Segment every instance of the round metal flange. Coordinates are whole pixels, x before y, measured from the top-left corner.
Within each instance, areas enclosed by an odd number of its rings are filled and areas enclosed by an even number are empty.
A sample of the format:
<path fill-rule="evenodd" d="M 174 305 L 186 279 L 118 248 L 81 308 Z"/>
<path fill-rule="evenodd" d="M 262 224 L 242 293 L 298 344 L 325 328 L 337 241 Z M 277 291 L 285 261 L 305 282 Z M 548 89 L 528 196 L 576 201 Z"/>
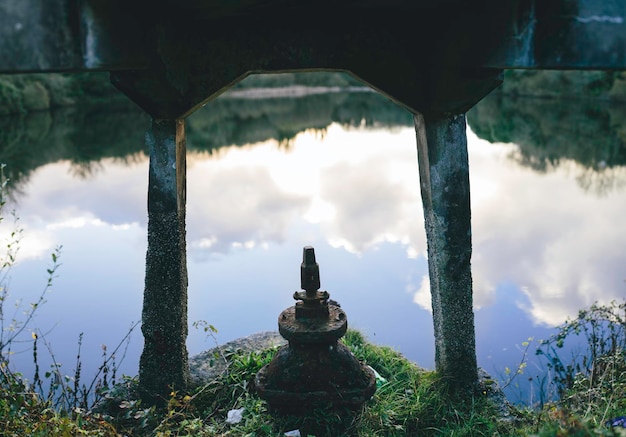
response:
<path fill-rule="evenodd" d="M 279 332 L 282 336 L 290 342 L 301 343 L 333 343 L 343 336 L 347 330 L 347 317 L 345 313 L 338 305 L 328 305 L 329 313 L 328 319 L 324 318 L 308 318 L 300 319 L 296 318 L 296 311 L 295 307 L 288 308 L 281 313 L 278 320 Z"/>

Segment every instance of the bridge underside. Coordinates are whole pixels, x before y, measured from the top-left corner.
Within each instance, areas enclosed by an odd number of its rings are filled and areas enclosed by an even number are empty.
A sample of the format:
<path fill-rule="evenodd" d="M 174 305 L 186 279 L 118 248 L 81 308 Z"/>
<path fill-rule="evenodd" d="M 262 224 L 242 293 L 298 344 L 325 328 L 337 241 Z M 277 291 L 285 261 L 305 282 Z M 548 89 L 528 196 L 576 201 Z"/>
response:
<path fill-rule="evenodd" d="M 146 0 L 87 0 L 81 3 L 70 0 L 0 0 L 0 73 L 59 71 L 112 71 L 115 84 L 155 118 L 183 117 L 250 73 L 324 69 L 349 71 L 413 112 L 466 110 L 494 87 L 499 70 L 514 68 L 564 69 L 626 69 L 626 3 L 616 0 L 362 0 L 308 2 L 288 0 L 191 0 L 150 2 Z"/>
<path fill-rule="evenodd" d="M 435 331 L 437 369 L 459 386 L 470 387 L 477 380 L 472 303 L 469 178 L 464 113 L 501 83 L 501 70 L 516 68 L 547 69 L 603 69 L 626 70 L 626 3 L 619 0 L 359 0 L 308 2 L 289 0 L 168 0 L 159 2 L 110 0 L 0 0 L 0 73 L 72 71 L 110 71 L 113 84 L 153 117 L 153 122 L 146 139 L 150 151 L 148 249 L 142 330 L 146 342 L 140 365 L 140 382 L 146 393 L 166 398 L 172 387 L 184 388 L 187 378 L 187 356 L 184 344 L 187 333 L 187 280 L 185 246 L 185 147 L 184 118 L 249 74 L 305 70 L 339 70 L 349 72 L 415 114 L 421 190 L 424 208 Z"/>

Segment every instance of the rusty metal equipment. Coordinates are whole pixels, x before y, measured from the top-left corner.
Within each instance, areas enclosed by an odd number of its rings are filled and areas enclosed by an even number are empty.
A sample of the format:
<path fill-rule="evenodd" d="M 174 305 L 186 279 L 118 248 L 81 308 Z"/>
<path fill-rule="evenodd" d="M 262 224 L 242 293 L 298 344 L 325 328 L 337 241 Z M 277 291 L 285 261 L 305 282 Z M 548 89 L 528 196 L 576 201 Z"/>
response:
<path fill-rule="evenodd" d="M 337 303 L 329 300 L 330 294 L 326 291 L 320 291 L 319 266 L 316 262 L 314 248 L 306 245 L 303 250 L 303 260 L 301 266 L 301 286 L 303 290 L 294 292 L 295 305 L 284 310 L 278 318 L 279 332 L 289 343 L 280 348 L 271 362 L 259 371 L 255 379 L 255 388 L 260 397 L 268 402 L 270 409 L 281 412 L 297 413 L 319 406 L 345 406 L 351 408 L 358 408 L 373 395 L 376 389 L 375 373 L 368 367 L 361 363 L 339 339 L 347 332 L 347 316 Z"/>

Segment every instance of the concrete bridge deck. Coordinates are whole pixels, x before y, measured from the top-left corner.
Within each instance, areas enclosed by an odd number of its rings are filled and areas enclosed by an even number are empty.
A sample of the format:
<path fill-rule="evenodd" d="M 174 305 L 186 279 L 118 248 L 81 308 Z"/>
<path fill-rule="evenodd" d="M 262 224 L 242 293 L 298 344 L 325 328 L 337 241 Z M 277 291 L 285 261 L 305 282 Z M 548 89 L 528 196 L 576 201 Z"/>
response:
<path fill-rule="evenodd" d="M 309 69 L 333 69 L 349 71 L 413 111 L 427 111 L 439 106 L 443 109 L 467 109 L 485 90 L 473 90 L 497 79 L 498 70 L 513 68 L 586 69 L 626 69 L 626 4 L 618 0 L 414 0 L 318 2 L 275 0 L 195 0 L 150 2 L 146 1 L 96 0 L 77 1 L 1 0 L 0 5 L 0 73 L 59 71 L 115 71 L 114 79 L 121 88 L 150 113 L 158 117 L 184 116 L 249 73 Z M 160 95 L 140 89 L 159 83 Z"/>

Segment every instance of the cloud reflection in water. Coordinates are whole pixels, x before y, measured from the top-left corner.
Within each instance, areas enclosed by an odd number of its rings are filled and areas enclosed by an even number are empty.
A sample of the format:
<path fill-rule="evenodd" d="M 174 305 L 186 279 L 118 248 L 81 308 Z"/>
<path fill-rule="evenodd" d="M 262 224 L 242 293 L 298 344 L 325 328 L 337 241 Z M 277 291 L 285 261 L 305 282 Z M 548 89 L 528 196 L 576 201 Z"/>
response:
<path fill-rule="evenodd" d="M 581 190 L 572 174 L 577 164 L 565 165 L 548 174 L 539 174 L 518 166 L 506 157 L 516 149 L 514 145 L 497 144 L 492 145 L 470 134 L 470 184 L 480 186 L 496 183 L 496 188 L 488 195 L 472 192 L 472 217 L 474 256 L 472 261 L 477 306 L 488 304 L 493 298 L 493 291 L 501 284 L 509 282 L 516 283 L 528 298 L 528 305 L 525 309 L 536 323 L 555 325 L 596 301 L 605 302 L 623 297 L 625 289 L 626 255 L 623 248 L 626 241 L 626 222 L 622 219 L 626 197 L 623 190 L 617 190 L 600 197 Z"/>
<path fill-rule="evenodd" d="M 399 345 L 414 344 L 416 332 L 424 332 L 424 317 L 416 310 L 431 309 L 425 265 L 426 248 L 413 128 L 393 130 L 349 130 L 331 124 L 322 138 L 310 130 L 300 134 L 285 148 L 272 141 L 252 146 L 223 148 L 213 155 L 190 153 L 188 161 L 188 249 L 190 284 L 190 320 L 209 319 L 225 336 L 221 341 L 259 329 L 275 329 L 274 314 L 291 304 L 289 294 L 297 285 L 298 249 L 307 244 L 322 245 L 323 286 L 341 293 L 353 286 L 366 296 L 377 296 L 378 302 L 357 297 L 343 297 L 355 310 L 348 313 L 358 326 L 378 332 L 377 340 L 387 344 L 398 336 L 398 325 L 408 326 L 405 340 L 397 339 Z M 596 300 L 604 302 L 624 295 L 626 230 L 624 190 L 615 190 L 600 198 L 582 191 L 565 166 L 545 175 L 519 166 L 507 158 L 516 146 L 486 143 L 469 132 L 469 145 L 472 204 L 474 297 L 479 319 L 496 303 L 497 292 L 514 284 L 524 298 L 516 300 L 517 310 L 524 310 L 534 323 L 554 326 Z M 146 203 L 147 159 L 121 165 L 112 160 L 104 162 L 100 173 L 78 180 L 69 175 L 67 162 L 44 165 L 33 174 L 17 209 L 26 229 L 22 262 L 39 257 L 56 244 L 64 244 L 67 255 L 60 279 L 80 277 L 87 283 L 94 277 L 74 272 L 72 262 L 78 263 L 97 246 L 103 254 L 116 254 L 123 245 L 126 254 L 106 258 L 101 268 L 118 271 L 114 259 L 133 258 L 136 268 L 131 281 L 134 296 L 140 294 L 145 246 Z M 411 312 L 402 306 L 403 317 L 423 317 L 412 326 L 390 314 L 405 302 L 416 302 Z M 191 331 L 189 348 L 192 353 L 207 346 L 201 334 Z M 128 291 L 121 282 L 111 293 L 111 301 L 120 301 Z M 137 320 L 140 314 L 138 300 L 127 309 L 129 320 Z M 89 233 L 69 232 L 67 223 L 81 224 Z M 80 293 L 84 284 L 67 293 Z M 95 236 L 102 228 L 107 238 Z"/>

